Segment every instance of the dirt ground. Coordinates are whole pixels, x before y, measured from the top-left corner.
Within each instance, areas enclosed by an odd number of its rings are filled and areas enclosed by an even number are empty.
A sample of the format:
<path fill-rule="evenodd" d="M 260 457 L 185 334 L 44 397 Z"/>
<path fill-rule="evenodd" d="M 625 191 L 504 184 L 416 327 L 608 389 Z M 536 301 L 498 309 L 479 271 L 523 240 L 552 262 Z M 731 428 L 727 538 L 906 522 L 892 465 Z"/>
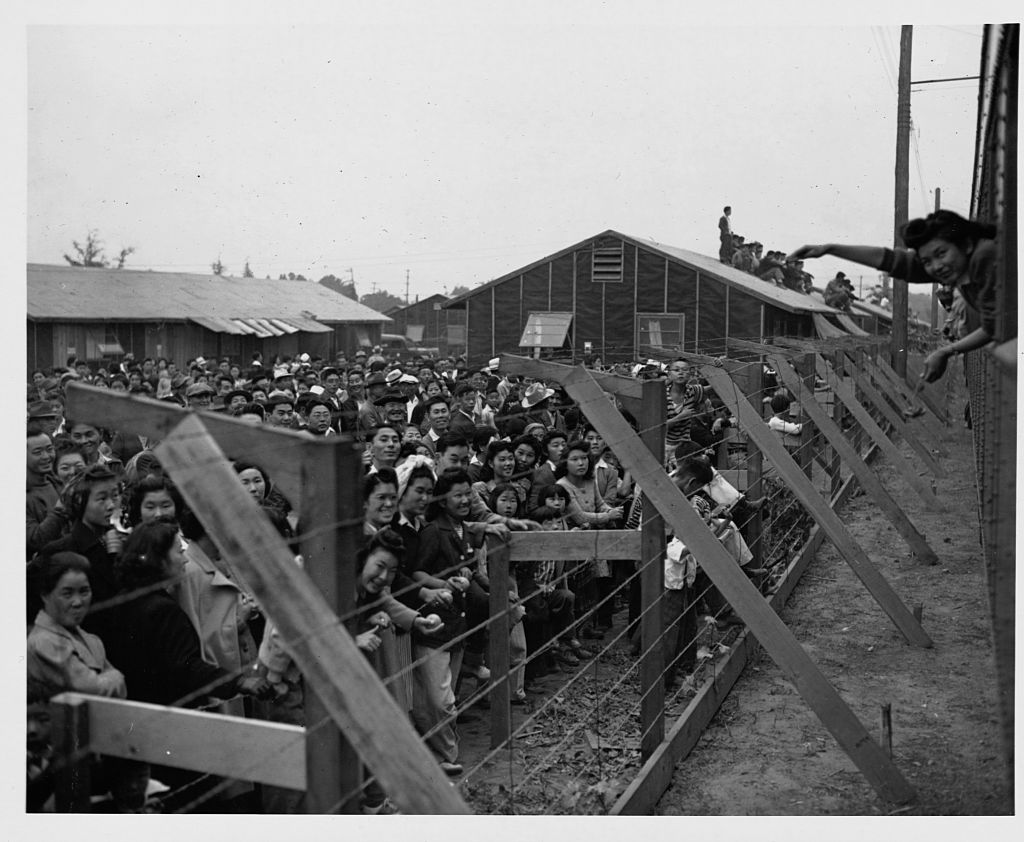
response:
<path fill-rule="evenodd" d="M 971 435 L 954 411 L 952 423 L 939 438 L 950 454 L 940 460 L 950 475 L 935 482 L 936 493 L 950 506 L 949 514 L 932 514 L 884 457 L 874 463 L 883 483 L 939 556 L 939 564 L 928 567 L 915 561 L 904 541 L 861 491 L 839 513 L 853 535 L 909 607 L 923 606 L 923 625 L 936 644 L 925 651 L 908 645 L 830 543 L 824 543 L 780 616 L 876 740 L 881 738 L 881 706 L 891 703 L 893 757 L 899 769 L 918 793 L 918 801 L 900 808 L 881 800 L 766 653 L 746 670 L 690 756 L 677 766 L 671 785 L 657 806 L 658 815 L 1006 815 L 1014 812 L 1001 748 L 983 560 L 979 540 Z M 910 464 L 919 464 L 905 443 L 902 448 Z"/>

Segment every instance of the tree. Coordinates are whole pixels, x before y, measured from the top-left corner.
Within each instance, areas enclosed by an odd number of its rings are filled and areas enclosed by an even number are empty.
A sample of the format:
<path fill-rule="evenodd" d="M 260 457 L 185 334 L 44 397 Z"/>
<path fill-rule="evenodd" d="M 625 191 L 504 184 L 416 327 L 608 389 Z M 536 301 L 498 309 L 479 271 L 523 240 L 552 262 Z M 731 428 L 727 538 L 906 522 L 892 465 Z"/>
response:
<path fill-rule="evenodd" d="M 364 295 L 360 299 L 360 303 L 378 312 L 383 313 L 392 308 L 397 307 L 404 307 L 405 303 L 404 299 L 383 290 L 381 290 Z"/>
<path fill-rule="evenodd" d="M 286 274 L 280 274 L 278 280 L 306 281 L 308 280 L 305 276 L 301 274 L 297 274 L 293 272 L 290 272 Z"/>
<path fill-rule="evenodd" d="M 354 282 L 340 279 L 333 275 L 332 273 L 321 278 L 318 283 L 353 300 L 359 301 L 359 299 Z"/>
<path fill-rule="evenodd" d="M 74 241 L 72 243 L 75 253 L 75 257 L 66 253 L 62 256 L 72 266 L 91 268 L 102 268 L 109 267 L 110 261 L 105 255 L 102 240 L 99 240 L 97 229 L 89 229 L 84 244 Z M 128 256 L 136 251 L 135 247 L 122 247 L 116 259 L 116 269 L 122 269 Z"/>
<path fill-rule="evenodd" d="M 451 289 L 448 295 L 453 298 L 469 292 L 470 288 L 464 285 L 457 285 Z"/>
<path fill-rule="evenodd" d="M 246 260 L 243 271 L 242 278 L 253 278 L 254 274 L 250 266 L 248 259 Z"/>
<path fill-rule="evenodd" d="M 226 267 L 222 262 L 220 256 L 211 264 L 211 269 L 214 275 L 221 276 L 226 272 Z"/>
<path fill-rule="evenodd" d="M 125 247 L 120 250 L 117 260 L 116 269 L 123 269 L 127 258 L 136 251 L 135 247 Z"/>

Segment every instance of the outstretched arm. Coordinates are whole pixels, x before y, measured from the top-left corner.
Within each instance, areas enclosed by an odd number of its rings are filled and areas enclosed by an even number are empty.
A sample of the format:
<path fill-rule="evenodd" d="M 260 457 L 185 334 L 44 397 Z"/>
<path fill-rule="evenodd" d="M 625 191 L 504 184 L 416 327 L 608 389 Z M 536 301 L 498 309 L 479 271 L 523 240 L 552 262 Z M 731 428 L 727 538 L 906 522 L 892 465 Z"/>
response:
<path fill-rule="evenodd" d="M 819 245 L 803 245 L 787 256 L 787 260 L 796 260 L 821 257 L 829 255 L 877 269 L 881 268 L 885 253 L 884 247 L 835 244 L 823 244 Z"/>

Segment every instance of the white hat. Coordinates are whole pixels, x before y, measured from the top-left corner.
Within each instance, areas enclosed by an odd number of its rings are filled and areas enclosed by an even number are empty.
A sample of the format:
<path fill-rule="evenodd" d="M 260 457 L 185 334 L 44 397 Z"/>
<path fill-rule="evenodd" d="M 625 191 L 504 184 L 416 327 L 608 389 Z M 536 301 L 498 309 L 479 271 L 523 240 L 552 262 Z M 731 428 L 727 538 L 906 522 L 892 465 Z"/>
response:
<path fill-rule="evenodd" d="M 530 385 L 524 394 L 521 404 L 524 408 L 530 408 L 549 398 L 555 394 L 555 390 L 545 387 L 544 383 L 538 381 Z"/>

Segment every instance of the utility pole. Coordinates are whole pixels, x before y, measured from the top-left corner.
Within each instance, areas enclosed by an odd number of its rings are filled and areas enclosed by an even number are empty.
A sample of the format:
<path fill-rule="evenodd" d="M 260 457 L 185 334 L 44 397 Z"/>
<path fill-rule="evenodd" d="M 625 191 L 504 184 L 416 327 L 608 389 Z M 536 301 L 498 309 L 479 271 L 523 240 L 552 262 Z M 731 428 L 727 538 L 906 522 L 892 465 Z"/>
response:
<path fill-rule="evenodd" d="M 932 283 L 932 293 L 930 305 L 930 326 L 933 331 L 938 328 L 938 300 L 937 298 L 938 284 Z M 941 188 L 935 188 L 935 197 L 934 210 L 937 211 L 941 208 Z"/>
<path fill-rule="evenodd" d="M 899 232 L 901 227 L 908 219 L 910 121 L 911 58 L 913 26 L 903 25 L 901 31 L 898 85 L 897 131 L 895 171 L 894 246 L 902 246 Z M 893 279 L 892 290 L 892 329 L 890 354 L 894 370 L 902 377 L 906 377 L 908 336 L 908 286 L 906 281 Z"/>
<path fill-rule="evenodd" d="M 405 301 L 407 307 L 410 303 L 409 298 L 409 280 L 410 272 L 407 268 L 406 273 L 406 278 Z"/>

